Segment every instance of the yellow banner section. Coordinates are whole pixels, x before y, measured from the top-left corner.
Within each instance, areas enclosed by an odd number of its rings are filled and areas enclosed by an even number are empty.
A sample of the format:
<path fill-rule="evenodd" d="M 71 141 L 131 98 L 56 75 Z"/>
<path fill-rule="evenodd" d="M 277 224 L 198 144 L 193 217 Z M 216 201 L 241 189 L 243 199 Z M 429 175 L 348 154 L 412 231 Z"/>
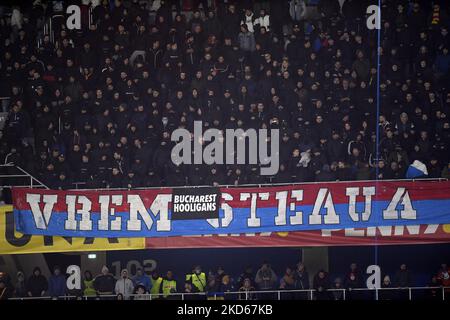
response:
<path fill-rule="evenodd" d="M 124 250 L 145 249 L 145 238 L 79 238 L 42 236 L 36 235 L 25 235 L 15 231 L 13 208 L 10 204 L 5 206 L 0 206 L 0 254 L 20 254 L 35 253 L 58 252 L 96 251 L 119 250 Z"/>

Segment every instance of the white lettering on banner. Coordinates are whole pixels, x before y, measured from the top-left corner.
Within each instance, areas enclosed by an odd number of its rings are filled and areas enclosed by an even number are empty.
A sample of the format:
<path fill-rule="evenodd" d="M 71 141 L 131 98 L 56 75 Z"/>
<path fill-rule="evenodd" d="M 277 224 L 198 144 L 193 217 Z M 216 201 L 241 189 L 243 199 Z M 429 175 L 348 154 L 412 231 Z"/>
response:
<path fill-rule="evenodd" d="M 403 210 L 400 210 L 400 215 L 401 219 L 416 219 L 416 210 L 413 209 L 411 201 L 409 195 L 408 190 L 407 192 L 405 188 L 401 187 L 397 189 L 397 190 L 387 208 L 387 209 L 383 210 L 383 219 L 399 219 L 397 207 L 399 204 L 403 206 Z"/>
<path fill-rule="evenodd" d="M 150 207 L 150 211 L 154 214 L 155 218 L 159 213 L 159 219 L 157 222 L 157 231 L 171 231 L 171 222 L 169 219 L 169 211 L 168 213 L 169 204 L 171 201 L 171 194 L 158 194 Z"/>
<path fill-rule="evenodd" d="M 66 285 L 68 290 L 75 290 L 73 289 L 80 290 L 81 288 L 81 274 L 80 267 L 76 265 L 71 265 L 67 267 L 66 272 L 69 275 L 66 281 Z"/>
<path fill-rule="evenodd" d="M 241 193 L 240 196 L 240 200 L 242 201 L 246 201 L 251 196 L 250 216 L 251 217 L 247 219 L 247 226 L 250 227 L 260 227 L 261 225 L 260 218 L 256 217 L 257 201 L 257 197 L 258 197 L 262 200 L 268 200 L 269 198 L 269 194 L 270 193 L 266 192 L 264 193 L 250 193 Z"/>
<path fill-rule="evenodd" d="M 324 224 L 339 224 L 340 220 L 338 215 L 337 215 L 335 210 L 334 205 L 331 194 L 327 188 L 321 188 L 318 193 L 313 209 L 313 211 L 309 217 L 309 224 L 322 224 L 322 216 L 320 212 L 323 206 L 327 212 L 324 216 Z M 326 195 L 326 200 L 325 198 Z"/>
<path fill-rule="evenodd" d="M 57 203 L 58 197 L 57 195 L 43 195 L 43 200 L 44 204 L 43 213 L 40 208 L 41 195 L 37 194 L 26 194 L 26 201 L 29 205 L 37 228 L 40 229 L 47 229 L 53 210 L 55 204 Z"/>
<path fill-rule="evenodd" d="M 137 218 L 139 213 L 146 226 L 149 231 L 153 224 L 153 220 L 142 201 L 139 195 L 128 195 L 127 201 L 130 206 L 129 212 L 130 218 L 127 222 L 127 229 L 130 231 L 141 231 L 141 220 Z M 168 205 L 171 200 L 171 194 L 158 194 L 150 207 L 150 210 L 155 217 L 159 214 L 160 218 L 157 222 L 156 231 L 170 231 L 171 227 L 171 223 L 168 217 Z"/>
<path fill-rule="evenodd" d="M 232 207 L 228 204 L 224 202 L 221 205 L 221 209 L 222 209 L 224 213 L 224 217 L 221 219 L 221 223 L 219 223 L 219 219 L 218 218 L 214 219 L 207 219 L 207 221 L 212 227 L 216 228 L 216 229 L 220 227 L 220 224 L 223 227 L 228 227 L 231 222 L 232 222 L 233 218 L 233 211 Z M 222 199 L 228 201 L 232 201 L 233 199 L 232 195 L 231 195 L 227 193 L 222 193 Z"/>
<path fill-rule="evenodd" d="M 303 213 L 302 211 L 295 211 L 295 210 L 295 202 L 292 202 L 291 205 L 291 211 L 294 211 L 296 212 L 295 213 L 295 216 L 290 217 L 290 224 L 293 225 L 303 224 Z M 291 198 L 293 198 L 299 202 L 303 200 L 303 190 L 292 190 L 291 194 Z"/>
<path fill-rule="evenodd" d="M 424 234 L 432 234 L 436 233 L 437 230 L 439 226 L 438 224 L 429 224 L 431 225 L 427 225 L 426 230 L 425 228 Z"/>
<path fill-rule="evenodd" d="M 366 232 L 368 237 L 375 237 L 376 235 L 376 230 L 378 229 L 379 233 L 380 231 L 381 236 L 391 236 L 392 234 L 392 226 L 382 226 L 378 227 L 368 227 Z"/>
<path fill-rule="evenodd" d="M 127 222 L 127 229 L 130 231 L 141 231 L 141 221 L 138 217 L 138 213 L 146 225 L 147 229 L 150 230 L 153 224 L 153 221 L 143 203 L 141 199 L 138 195 L 130 195 L 127 197 L 127 201 L 130 207 L 129 210 L 129 214 L 130 218 Z"/>
<path fill-rule="evenodd" d="M 76 230 L 78 229 L 84 231 L 92 231 L 92 227 L 91 212 L 92 203 L 86 196 L 66 195 L 67 215 L 67 219 L 65 222 L 65 230 Z M 76 206 L 77 202 L 82 205 L 81 209 L 76 210 Z M 76 220 L 76 214 L 81 214 L 81 220 L 79 221 Z"/>
<path fill-rule="evenodd" d="M 98 229 L 105 231 L 109 230 L 119 231 L 121 230 L 122 218 L 118 216 L 115 216 L 115 208 L 110 206 L 110 198 L 113 205 L 119 206 L 122 205 L 123 197 L 122 195 L 113 195 L 111 196 L 107 195 L 99 195 L 100 213 L 100 219 L 98 223 Z M 110 215 L 113 218 L 110 222 Z M 108 223 L 111 222 L 111 227 Z"/>
<path fill-rule="evenodd" d="M 286 219 L 286 206 L 288 191 L 283 191 L 279 192 L 276 192 L 276 198 L 278 201 L 278 214 L 275 218 L 275 223 L 277 226 L 281 225 L 285 226 L 287 222 Z"/>
<path fill-rule="evenodd" d="M 352 220 L 356 222 L 360 221 L 359 215 L 356 211 L 356 198 L 359 194 L 360 188 L 358 187 L 350 187 L 346 189 L 346 194 L 349 198 L 349 214 Z M 365 208 L 362 214 L 362 221 L 368 221 L 370 217 L 372 208 L 372 196 L 375 195 L 375 187 L 363 187 L 363 195 L 365 198 Z"/>
<path fill-rule="evenodd" d="M 275 197 L 278 201 L 278 214 L 275 218 L 275 225 L 282 226 L 287 224 L 287 201 L 288 191 L 277 191 Z M 290 205 L 290 211 L 295 212 L 295 216 L 290 217 L 290 225 L 298 225 L 303 223 L 303 216 L 302 211 L 295 211 L 296 206 L 294 201 Z M 293 198 L 298 202 L 303 201 L 303 190 L 292 190 L 291 194 L 291 198 Z"/>
<path fill-rule="evenodd" d="M 331 229 L 322 229 L 320 234 L 324 237 L 331 237 L 333 232 L 338 232 L 343 230 L 345 236 L 352 237 L 375 237 L 378 230 L 380 236 L 384 237 L 397 236 L 402 236 L 406 234 L 415 235 L 420 235 L 420 225 L 409 225 L 407 226 L 388 226 L 370 227 L 357 229 L 357 228 Z M 425 229 L 422 234 L 435 234 L 440 225 L 437 224 L 432 224 L 428 225 L 424 225 Z M 405 230 L 408 232 L 406 233 Z"/>
<path fill-rule="evenodd" d="M 377 265 L 371 265 L 367 267 L 366 272 L 366 273 L 371 275 L 366 279 L 366 285 L 368 289 L 373 289 L 382 287 L 381 286 L 381 270 L 379 266 Z"/>
<path fill-rule="evenodd" d="M 155 232 L 170 232 L 172 227 L 169 217 L 169 208 L 175 209 L 178 200 L 182 205 L 210 209 L 220 203 L 220 218 L 205 220 L 214 229 L 231 227 L 236 219 L 229 201 L 245 202 L 237 205 L 240 214 L 239 219 L 245 219 L 247 228 L 262 228 L 261 219 L 268 217 L 275 220 L 265 222 L 263 227 L 274 226 L 292 226 L 306 224 L 319 228 L 323 225 L 339 228 L 341 219 L 352 222 L 344 231 L 349 236 L 361 236 L 374 237 L 378 234 L 387 235 L 400 235 L 406 230 L 411 234 L 418 234 L 418 228 L 409 224 L 413 223 L 419 224 L 423 221 L 411 221 L 417 219 L 417 212 L 413 206 L 408 190 L 404 187 L 394 188 L 390 200 L 383 196 L 383 201 L 374 202 L 377 188 L 371 185 L 362 187 L 345 187 L 346 200 L 342 204 L 343 194 L 334 194 L 331 188 L 320 188 L 313 194 L 308 194 L 308 203 L 313 202 L 313 206 L 302 204 L 305 196 L 303 189 L 278 189 L 268 192 L 251 192 L 255 189 L 239 191 L 235 194 L 231 192 L 222 194 L 221 201 L 216 201 L 217 194 L 181 195 L 173 195 L 174 202 L 171 208 L 172 194 L 164 193 L 150 196 L 133 193 L 88 195 L 65 193 L 65 207 L 59 210 L 67 213 L 63 222 L 65 231 L 132 231 L 142 232 L 153 228 Z M 51 229 L 52 214 L 58 201 L 58 195 L 25 193 L 24 196 L 29 206 L 35 224 L 24 230 L 32 232 L 31 229 Z M 372 220 L 377 223 L 381 218 L 393 222 L 404 219 L 410 221 L 407 227 L 399 226 L 367 226 L 363 223 Z M 338 195 L 341 204 L 337 208 L 348 211 L 348 218 L 345 212 L 337 212 L 333 197 Z M 321 231 L 324 236 L 329 236 L 334 231 L 343 229 L 329 229 Z M 271 206 L 266 208 L 259 202 L 271 200 Z M 93 200 L 98 204 L 98 212 L 92 212 Z M 118 209 L 123 206 L 122 210 L 126 215 L 118 214 Z M 245 232 L 229 229 L 230 233 Z M 373 212 L 379 215 L 371 219 Z M 92 219 L 93 214 L 97 215 L 98 219 Z M 302 221 L 305 214 L 308 220 Z M 185 235 L 192 231 L 188 230 Z M 388 224 L 385 220 L 383 224 Z M 276 206 L 272 203 L 277 202 Z"/>

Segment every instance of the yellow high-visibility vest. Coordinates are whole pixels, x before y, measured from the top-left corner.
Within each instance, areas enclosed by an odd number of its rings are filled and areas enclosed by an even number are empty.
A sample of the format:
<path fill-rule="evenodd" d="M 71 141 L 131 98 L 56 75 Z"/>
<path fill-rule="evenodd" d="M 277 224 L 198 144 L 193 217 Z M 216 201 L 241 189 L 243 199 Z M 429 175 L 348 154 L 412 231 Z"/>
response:
<path fill-rule="evenodd" d="M 96 295 L 96 291 L 94 287 L 94 280 L 84 280 L 84 288 L 83 295 L 86 296 L 94 296 Z"/>
<path fill-rule="evenodd" d="M 165 298 L 173 292 L 176 292 L 176 282 L 175 280 L 171 280 L 163 279 L 162 284 L 162 289 L 163 297 Z"/>
<path fill-rule="evenodd" d="M 188 274 L 186 276 L 186 281 L 191 281 L 193 286 L 195 286 L 198 290 L 200 292 L 204 292 L 206 287 L 206 276 L 204 272 L 203 272 L 198 275 L 196 273 Z"/>
<path fill-rule="evenodd" d="M 163 280 L 162 277 L 158 277 L 157 279 L 153 279 L 153 277 L 151 277 L 152 287 L 150 291 L 151 294 L 159 294 L 160 292 L 161 284 Z M 157 296 L 155 296 L 151 298 L 157 298 Z"/>

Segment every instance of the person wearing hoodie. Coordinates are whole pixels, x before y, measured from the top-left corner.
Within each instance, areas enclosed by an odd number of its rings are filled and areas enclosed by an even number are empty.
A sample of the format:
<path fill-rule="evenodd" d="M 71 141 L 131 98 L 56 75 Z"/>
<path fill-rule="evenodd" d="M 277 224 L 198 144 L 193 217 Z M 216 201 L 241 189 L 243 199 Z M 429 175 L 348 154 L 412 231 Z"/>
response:
<path fill-rule="evenodd" d="M 383 278 L 383 281 L 381 285 L 381 290 L 378 291 L 378 300 L 393 300 L 394 296 L 394 292 L 395 293 L 391 288 L 393 288 L 390 277 L 391 276 L 387 275 Z"/>
<path fill-rule="evenodd" d="M 38 266 L 33 269 L 33 273 L 29 278 L 27 283 L 28 295 L 30 297 L 43 297 L 48 289 L 48 285 L 47 278 L 41 274 L 41 270 Z"/>
<path fill-rule="evenodd" d="M 55 266 L 54 268 L 53 275 L 49 277 L 48 286 L 48 294 L 53 298 L 58 297 L 65 296 L 67 292 L 66 279 L 66 278 L 62 273 L 61 275 L 61 270 L 59 266 Z"/>
<path fill-rule="evenodd" d="M 332 300 L 343 300 L 343 296 L 344 294 L 343 292 L 342 282 L 341 278 L 336 278 L 334 282 L 334 284 L 332 288 L 333 290 L 331 293 Z"/>
<path fill-rule="evenodd" d="M 128 277 L 128 270 L 124 268 L 121 272 L 121 278 L 117 280 L 116 284 L 115 285 L 115 292 L 117 295 L 122 294 L 125 300 L 129 299 L 131 294 L 133 294 L 134 289 L 134 285 L 132 280 Z"/>
<path fill-rule="evenodd" d="M 138 285 L 142 285 L 144 286 L 146 291 L 149 293 L 152 287 L 152 283 L 149 276 L 146 275 L 142 269 L 143 268 L 138 268 L 136 272 L 136 276 L 132 279 L 136 287 Z"/>
<path fill-rule="evenodd" d="M 277 276 L 271 267 L 267 262 L 264 262 L 261 267 L 257 272 L 255 278 L 255 282 L 259 290 L 266 291 L 270 290 L 274 290 L 277 282 Z M 270 298 L 272 294 L 265 295 L 264 293 L 263 298 Z"/>
<path fill-rule="evenodd" d="M 17 297 L 26 297 L 27 295 L 27 289 L 26 285 L 25 276 L 23 272 L 22 271 L 18 271 L 17 274 L 17 282 L 15 286 L 14 296 Z"/>

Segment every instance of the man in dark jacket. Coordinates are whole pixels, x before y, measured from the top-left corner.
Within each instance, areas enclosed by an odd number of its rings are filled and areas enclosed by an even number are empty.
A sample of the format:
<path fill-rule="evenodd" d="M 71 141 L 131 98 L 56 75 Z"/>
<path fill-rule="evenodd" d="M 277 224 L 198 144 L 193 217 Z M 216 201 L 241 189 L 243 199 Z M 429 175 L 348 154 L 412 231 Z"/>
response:
<path fill-rule="evenodd" d="M 306 290 L 310 288 L 310 284 L 309 275 L 306 269 L 306 268 L 302 262 L 297 263 L 297 268 L 294 272 L 294 288 L 297 290 Z M 308 292 L 299 292 L 295 295 L 297 299 L 305 300 L 308 299 Z"/>
<path fill-rule="evenodd" d="M 27 286 L 28 290 L 28 296 L 31 297 L 40 297 L 45 296 L 45 294 L 48 289 L 48 283 L 46 277 L 41 274 L 41 270 L 39 267 L 35 267 L 33 271 L 33 273 L 28 280 Z"/>
<path fill-rule="evenodd" d="M 314 278 L 313 283 L 313 287 L 316 291 L 316 299 L 319 300 L 328 300 L 329 298 L 329 292 L 327 291 L 330 287 L 330 282 L 328 273 L 323 270 L 320 270 L 316 275 Z"/>
<path fill-rule="evenodd" d="M 412 279 L 410 271 L 407 269 L 407 265 L 405 264 L 401 264 L 400 268 L 396 273 L 394 279 L 394 285 L 399 288 L 404 288 L 412 286 Z M 399 290 L 398 293 L 398 298 L 402 300 L 404 299 L 408 299 L 408 290 Z"/>
<path fill-rule="evenodd" d="M 109 269 L 105 266 L 103 266 L 101 274 L 97 276 L 94 280 L 94 287 L 99 295 L 109 295 L 113 294 L 115 287 L 115 283 L 116 281 L 113 276 L 109 273 Z"/>

